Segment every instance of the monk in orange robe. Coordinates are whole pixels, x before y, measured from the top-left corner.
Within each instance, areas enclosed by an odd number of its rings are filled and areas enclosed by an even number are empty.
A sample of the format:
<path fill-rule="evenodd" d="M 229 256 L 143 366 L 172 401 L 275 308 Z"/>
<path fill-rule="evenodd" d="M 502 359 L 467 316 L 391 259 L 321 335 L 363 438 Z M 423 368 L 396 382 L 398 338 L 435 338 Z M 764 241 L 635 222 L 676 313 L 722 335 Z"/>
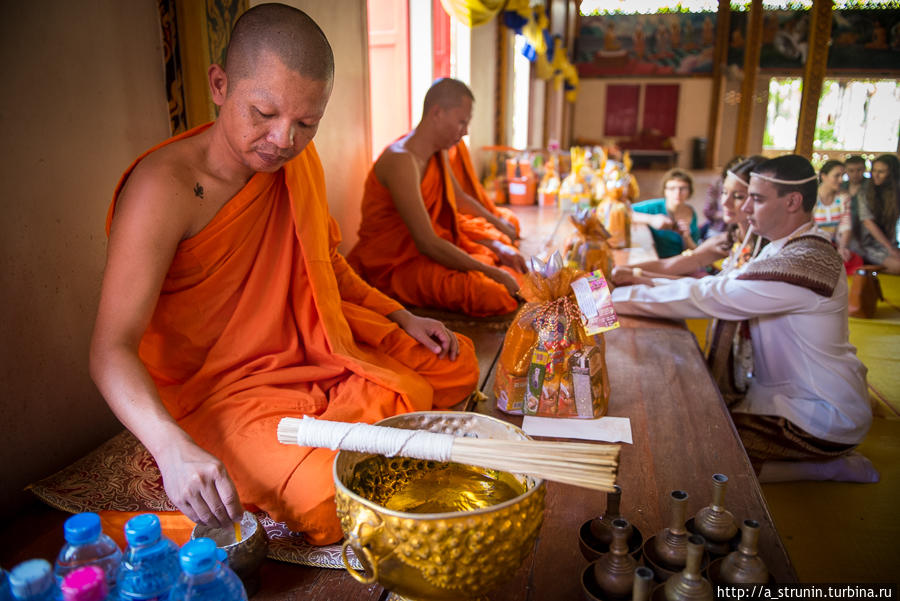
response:
<path fill-rule="evenodd" d="M 466 204 L 465 210 L 473 214 L 490 215 L 484 207 L 467 195 L 456 196 L 457 184 L 448 163 L 445 151 L 457 144 L 466 133 L 472 112 L 473 96 L 466 84 L 445 77 L 432 85 L 425 97 L 422 119 L 415 129 L 386 148 L 373 166 L 365 182 L 359 240 L 347 257 L 351 265 L 372 285 L 404 304 L 450 310 L 476 316 L 504 314 L 515 310 L 518 305 L 515 295 L 519 286 L 518 277 L 525 272 L 525 262 L 515 247 L 495 239 L 472 240 L 460 227 L 458 202 Z"/>
<path fill-rule="evenodd" d="M 497 206 L 488 196 L 477 176 L 465 141 L 461 140 L 447 151 L 448 159 L 458 186 L 456 190 L 458 196 L 467 195 L 487 210 L 491 214 L 486 216 L 478 216 L 460 212 L 459 221 L 461 229 L 473 240 L 490 239 L 499 240 L 507 244 L 514 244 L 520 235 L 520 224 L 515 214 L 507 208 Z"/>
<path fill-rule="evenodd" d="M 471 341 L 452 334 L 438 321 L 416 317 L 360 279 L 336 250 L 341 235 L 328 213 L 322 169 L 312 140 L 331 93 L 334 57 L 323 33 L 305 13 L 283 5 L 267 4 L 251 8 L 236 23 L 223 67 L 213 64 L 208 71 L 213 100 L 221 109 L 216 121 L 169 140 L 138 159 L 122 177 L 108 215 L 109 250 L 91 352 L 91 374 L 116 415 L 141 440 L 158 463 L 169 499 L 191 520 L 221 527 L 240 518 L 244 506 L 261 508 L 317 545 L 341 539 L 331 472 L 334 451 L 278 444 L 275 430 L 281 417 L 308 415 L 347 422 L 371 422 L 403 412 L 449 407 L 463 400 L 474 388 L 479 373 Z"/>

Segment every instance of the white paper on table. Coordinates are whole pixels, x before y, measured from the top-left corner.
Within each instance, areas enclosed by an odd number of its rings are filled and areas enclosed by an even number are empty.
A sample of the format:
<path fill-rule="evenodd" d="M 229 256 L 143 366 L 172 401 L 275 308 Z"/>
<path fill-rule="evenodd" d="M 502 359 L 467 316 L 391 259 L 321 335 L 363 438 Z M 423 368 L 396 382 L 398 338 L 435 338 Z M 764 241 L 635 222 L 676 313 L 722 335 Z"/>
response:
<path fill-rule="evenodd" d="M 560 437 L 602 441 L 611 443 L 616 442 L 633 443 L 630 419 L 625 417 L 604 417 L 596 419 L 570 418 L 556 418 L 529 416 L 524 416 L 522 428 L 530 436 Z"/>

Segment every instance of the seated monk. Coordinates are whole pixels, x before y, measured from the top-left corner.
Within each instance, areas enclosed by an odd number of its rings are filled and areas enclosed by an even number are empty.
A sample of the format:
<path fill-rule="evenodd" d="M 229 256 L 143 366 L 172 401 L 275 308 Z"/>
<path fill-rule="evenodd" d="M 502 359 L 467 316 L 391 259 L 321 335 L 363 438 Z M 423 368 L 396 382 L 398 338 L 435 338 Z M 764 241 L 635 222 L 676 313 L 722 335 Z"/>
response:
<path fill-rule="evenodd" d="M 504 207 L 498 207 L 488 196 L 477 176 L 465 141 L 461 140 L 448 150 L 448 158 L 454 178 L 454 189 L 460 210 L 459 219 L 461 230 L 473 240 L 492 239 L 501 241 L 507 244 L 513 244 L 520 235 L 520 228 L 518 219 L 512 211 Z M 476 212 L 472 214 L 465 212 L 464 206 L 472 206 Z M 465 203 L 459 201 L 465 194 L 473 200 Z M 485 212 L 479 211 L 477 207 L 482 207 Z"/>
<path fill-rule="evenodd" d="M 135 434 L 157 461 L 169 499 L 191 520 L 219 528 L 241 518 L 243 506 L 261 508 L 315 545 L 339 541 L 341 530 L 335 509 L 331 450 L 282 445 L 276 440 L 277 423 L 285 416 L 311 415 L 330 420 L 370 423 L 395 414 L 451 406 L 463 400 L 477 383 L 478 367 L 471 342 L 446 330 L 441 322 L 417 317 L 362 281 L 335 250 L 341 235 L 328 212 L 321 164 L 312 141 L 332 90 L 334 57 L 325 35 L 305 13 L 279 4 L 263 4 L 244 12 L 234 27 L 224 66 L 212 65 L 207 72 L 213 100 L 221 109 L 216 121 L 166 141 L 139 158 L 123 175 L 107 218 L 108 256 L 91 348 L 91 375 L 117 417 Z"/>
<path fill-rule="evenodd" d="M 369 283 L 404 304 L 450 310 L 474 316 L 500 315 L 514 311 L 518 305 L 515 295 L 519 286 L 516 274 L 525 272 L 525 261 L 514 247 L 494 239 L 472 240 L 460 227 L 457 201 L 484 209 L 467 195 L 457 198 L 452 174 L 444 151 L 456 145 L 465 134 L 472 114 L 473 96 L 466 84 L 446 77 L 432 85 L 425 97 L 422 120 L 415 129 L 386 148 L 374 164 L 365 182 L 359 240 L 348 256 L 348 261 Z"/>

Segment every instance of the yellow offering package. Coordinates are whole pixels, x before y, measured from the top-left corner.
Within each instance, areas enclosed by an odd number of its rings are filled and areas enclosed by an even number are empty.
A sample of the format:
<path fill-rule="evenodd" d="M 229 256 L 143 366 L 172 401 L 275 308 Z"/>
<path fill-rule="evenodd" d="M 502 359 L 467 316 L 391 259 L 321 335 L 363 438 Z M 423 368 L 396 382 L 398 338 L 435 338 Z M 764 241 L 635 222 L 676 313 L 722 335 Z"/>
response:
<path fill-rule="evenodd" d="M 560 253 L 555 253 L 546 264 L 536 258 L 532 259 L 532 269 L 521 292 L 528 302 L 518 313 L 506 335 L 500 357 L 494 391 L 499 409 L 506 412 L 553 417 L 600 417 L 608 402 L 608 380 L 605 376 L 604 342 L 601 336 L 589 336 L 584 329 L 581 314 L 570 286 L 585 274 L 580 270 L 564 265 Z M 599 378 L 599 386 L 587 387 L 576 385 L 573 358 L 580 352 L 591 350 L 592 363 L 586 369 L 594 369 L 594 376 Z M 591 398 L 586 401 L 583 393 L 579 408 L 578 390 L 587 390 Z"/>

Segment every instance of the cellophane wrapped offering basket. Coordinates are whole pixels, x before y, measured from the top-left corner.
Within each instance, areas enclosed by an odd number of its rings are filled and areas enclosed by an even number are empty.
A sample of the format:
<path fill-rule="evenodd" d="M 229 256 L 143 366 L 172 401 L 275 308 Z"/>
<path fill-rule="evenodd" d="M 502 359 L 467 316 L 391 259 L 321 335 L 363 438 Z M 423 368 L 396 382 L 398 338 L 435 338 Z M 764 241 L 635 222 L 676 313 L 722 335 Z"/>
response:
<path fill-rule="evenodd" d="M 566 245 L 566 265 L 584 272 L 601 271 L 606 279 L 610 278 L 612 268 L 612 253 L 608 241 L 611 236 L 602 223 L 596 209 L 586 207 L 575 211 L 569 218 L 575 229 L 575 233 Z"/>
<path fill-rule="evenodd" d="M 531 262 L 532 269 L 520 291 L 527 301 L 513 320 L 505 338 L 494 386 L 498 408 L 505 412 L 548 417 L 568 417 L 597 418 L 606 414 L 609 400 L 609 383 L 605 360 L 605 342 L 601 331 L 619 324 L 590 329 L 601 332 L 590 336 L 585 329 L 585 314 L 576 302 L 572 284 L 579 283 L 579 289 L 599 287 L 608 296 L 605 280 L 599 275 L 586 279 L 584 271 L 565 265 L 558 251 L 545 263 L 535 257 Z"/>

